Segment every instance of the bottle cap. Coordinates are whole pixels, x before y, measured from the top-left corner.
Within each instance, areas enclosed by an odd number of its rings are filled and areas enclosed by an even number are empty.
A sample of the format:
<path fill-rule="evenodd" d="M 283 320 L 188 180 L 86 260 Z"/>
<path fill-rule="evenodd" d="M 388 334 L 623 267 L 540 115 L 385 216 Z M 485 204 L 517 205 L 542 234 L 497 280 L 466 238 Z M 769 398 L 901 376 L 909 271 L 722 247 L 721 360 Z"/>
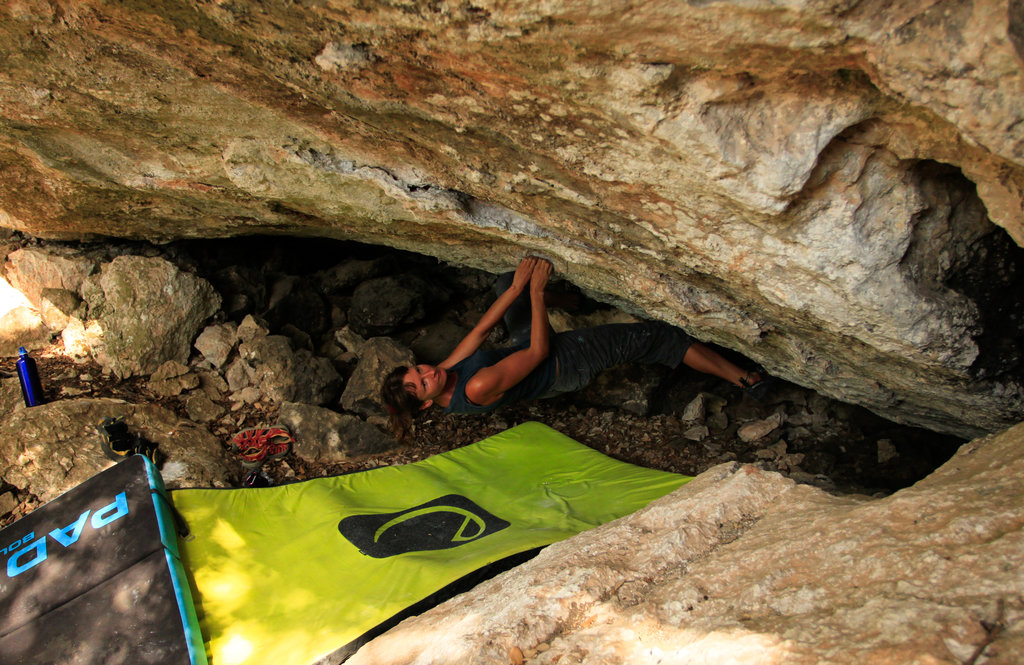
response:
<path fill-rule="evenodd" d="M 22 355 L 27 355 L 28 351 L 24 348 L 26 347 L 19 347 L 19 354 Z"/>

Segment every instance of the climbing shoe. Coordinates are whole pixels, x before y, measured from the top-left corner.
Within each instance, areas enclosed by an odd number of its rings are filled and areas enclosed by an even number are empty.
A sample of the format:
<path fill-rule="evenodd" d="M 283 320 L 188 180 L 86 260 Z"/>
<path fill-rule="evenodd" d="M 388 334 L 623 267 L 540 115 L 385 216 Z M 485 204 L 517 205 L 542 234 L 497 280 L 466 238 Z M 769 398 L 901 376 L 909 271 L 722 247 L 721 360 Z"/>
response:
<path fill-rule="evenodd" d="M 757 372 L 762 378 L 755 382 L 751 382 L 748 377 L 751 372 L 746 376 L 740 378 L 743 391 L 754 400 L 759 402 L 762 401 L 775 384 L 776 380 L 762 371 L 758 370 Z"/>
<path fill-rule="evenodd" d="M 100 437 L 102 451 L 110 460 L 120 461 L 132 455 L 133 439 L 122 417 L 108 417 L 103 419 L 97 427 Z"/>
<path fill-rule="evenodd" d="M 266 461 L 284 457 L 290 450 L 294 440 L 287 429 L 282 426 L 262 426 L 247 428 L 237 433 L 232 439 L 232 448 L 242 459 L 242 465 L 249 469 L 257 469 Z"/>
<path fill-rule="evenodd" d="M 131 434 L 122 416 L 105 418 L 96 426 L 100 437 L 101 449 L 108 458 L 114 461 L 119 462 L 135 454 L 140 454 L 146 457 L 155 464 L 159 464 L 157 444 L 149 441 L 137 434 Z"/>

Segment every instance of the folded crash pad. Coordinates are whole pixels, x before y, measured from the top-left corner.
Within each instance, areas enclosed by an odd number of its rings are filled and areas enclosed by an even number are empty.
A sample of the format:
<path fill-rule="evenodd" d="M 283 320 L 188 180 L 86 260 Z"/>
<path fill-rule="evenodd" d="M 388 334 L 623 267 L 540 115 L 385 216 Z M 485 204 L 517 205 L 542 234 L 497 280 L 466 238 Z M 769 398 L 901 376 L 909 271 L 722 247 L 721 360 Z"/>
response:
<path fill-rule="evenodd" d="M 16 665 L 95 665 L 194 665 L 207 663 L 187 581 L 178 555 L 174 519 L 160 476 L 149 461 L 138 455 L 115 465 L 0 531 L 0 663 Z"/>
<path fill-rule="evenodd" d="M 195 537 L 181 544 L 211 665 L 305 665 L 325 657 L 325 662 L 340 662 L 367 639 L 412 611 L 420 611 L 447 591 L 459 590 L 489 568 L 513 563 L 547 545 L 635 511 L 689 481 L 687 477 L 631 465 L 609 458 L 539 423 L 527 423 L 480 442 L 412 464 L 268 488 L 236 490 L 175 490 L 170 496 Z"/>

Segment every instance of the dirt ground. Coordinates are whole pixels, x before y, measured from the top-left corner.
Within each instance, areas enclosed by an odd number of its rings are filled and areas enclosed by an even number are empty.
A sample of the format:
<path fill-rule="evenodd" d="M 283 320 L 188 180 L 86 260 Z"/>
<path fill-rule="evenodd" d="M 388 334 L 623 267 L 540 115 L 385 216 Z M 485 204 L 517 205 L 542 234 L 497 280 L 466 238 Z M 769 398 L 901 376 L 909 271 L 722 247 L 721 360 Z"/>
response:
<path fill-rule="evenodd" d="M 338 464 L 310 464 L 292 454 L 264 466 L 263 473 L 274 484 L 412 462 L 481 440 L 525 421 L 539 421 L 584 444 L 617 459 L 642 466 L 694 476 L 721 462 L 736 460 L 753 464 L 832 491 L 882 495 L 917 482 L 950 457 L 962 441 L 927 431 L 894 424 L 857 407 L 843 404 L 781 381 L 761 403 L 715 379 L 684 370 L 670 377 L 660 408 L 645 416 L 593 403 L 584 393 L 511 406 L 483 416 L 454 416 L 432 410 L 420 418 L 411 441 L 391 451 Z M 149 392 L 145 376 L 121 381 L 106 374 L 94 363 L 75 363 L 51 349 L 36 353 L 47 400 L 75 397 L 111 397 L 133 402 L 154 402 L 187 418 L 181 397 L 160 397 Z M 232 434 L 240 428 L 275 422 L 278 407 L 265 401 L 239 407 L 225 400 L 230 422 L 217 421 L 208 427 L 228 446 Z M 703 421 L 708 430 L 694 434 L 695 423 L 682 420 L 684 407 L 702 392 L 723 414 Z M 760 439 L 745 442 L 737 433 L 742 425 L 782 413 L 782 424 Z M 15 358 L 0 359 L 0 371 L 13 375 Z M 17 512 L 22 514 L 34 506 L 23 504 Z"/>
<path fill-rule="evenodd" d="M 910 485 L 929 474 L 951 456 L 964 441 L 886 421 L 865 410 L 823 398 L 810 391 L 783 382 L 761 402 L 755 402 L 739 390 L 688 372 L 683 377 L 684 388 L 673 391 L 680 399 L 660 413 L 640 416 L 618 409 L 595 406 L 579 394 L 508 407 L 495 414 L 473 417 L 445 415 L 437 412 L 420 420 L 413 444 L 407 448 L 360 462 L 355 469 L 385 464 L 404 463 L 476 441 L 526 421 L 539 421 L 586 445 L 612 457 L 641 466 L 694 476 L 717 464 L 729 461 L 750 463 L 835 492 L 883 495 Z M 728 401 L 723 410 L 729 417 L 729 425 L 720 429 L 711 426 L 707 437 L 699 441 L 689 438 L 694 424 L 680 418 L 684 407 L 701 392 Z M 744 442 L 736 432 L 744 424 L 769 417 L 778 412 L 784 413 L 784 424 L 759 440 Z M 816 407 L 819 427 L 793 426 L 787 422 Z"/>

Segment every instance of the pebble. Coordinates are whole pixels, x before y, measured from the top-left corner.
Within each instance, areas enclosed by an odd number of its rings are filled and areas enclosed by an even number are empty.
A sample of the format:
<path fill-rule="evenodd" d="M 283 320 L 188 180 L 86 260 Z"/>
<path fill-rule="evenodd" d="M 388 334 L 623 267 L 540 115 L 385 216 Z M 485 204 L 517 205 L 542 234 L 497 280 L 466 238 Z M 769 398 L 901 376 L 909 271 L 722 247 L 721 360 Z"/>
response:
<path fill-rule="evenodd" d="M 12 492 L 6 492 L 0 495 L 0 515 L 4 515 L 13 512 L 18 507 L 19 503 Z"/>
<path fill-rule="evenodd" d="M 707 438 L 710 434 L 709 428 L 703 425 L 699 425 L 687 429 L 683 435 L 686 439 L 693 441 L 702 441 Z"/>

